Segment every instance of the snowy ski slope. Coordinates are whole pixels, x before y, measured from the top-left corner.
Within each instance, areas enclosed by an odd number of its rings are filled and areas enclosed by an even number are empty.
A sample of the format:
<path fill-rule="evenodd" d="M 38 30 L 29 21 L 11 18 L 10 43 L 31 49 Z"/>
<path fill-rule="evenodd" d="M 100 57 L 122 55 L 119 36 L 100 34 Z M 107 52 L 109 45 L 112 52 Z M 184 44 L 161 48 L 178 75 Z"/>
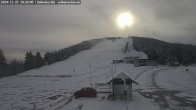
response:
<path fill-rule="evenodd" d="M 127 110 L 144 110 L 179 109 L 187 110 L 192 109 L 196 109 L 191 103 L 194 104 L 195 103 L 196 91 L 195 81 L 196 77 L 196 67 L 189 67 L 190 71 L 189 72 L 183 71 L 188 67 L 177 67 L 175 68 L 163 66 L 156 67 L 148 66 L 135 67 L 131 64 L 112 64 L 112 60 L 121 59 L 124 55 L 122 50 L 127 42 L 131 42 L 132 39 L 128 38 L 112 40 L 106 40 L 102 41 L 95 46 L 89 50 L 83 51 L 75 55 L 64 61 L 59 62 L 54 64 L 42 67 L 38 69 L 31 70 L 18 75 L 4 78 L 0 79 L 0 110 L 30 110 L 34 109 L 39 110 L 80 110 L 78 109 L 87 110 L 120 110 L 118 109 Z M 91 82 L 94 86 L 95 83 L 105 83 L 110 76 L 111 78 L 112 70 L 114 74 L 122 71 L 127 73 L 139 83 L 139 85 L 134 85 L 133 96 L 133 101 L 127 100 L 123 100 L 111 101 L 107 100 L 107 94 L 100 94 L 95 98 L 85 98 L 73 99 L 73 92 L 83 87 L 91 86 L 90 85 Z M 183 97 L 188 96 L 192 98 L 186 99 L 183 100 L 189 101 L 189 104 L 185 104 L 185 108 L 177 104 L 182 103 L 177 100 L 171 98 L 174 98 L 169 93 L 161 96 L 154 93 L 158 90 L 162 90 L 166 91 L 171 90 L 179 90 L 184 91 L 177 94 L 173 94 L 173 96 Z M 157 103 L 156 98 L 160 97 L 164 97 L 165 102 L 160 99 Z M 188 79 L 186 76 L 188 75 Z M 168 104 L 167 106 L 164 104 Z"/>

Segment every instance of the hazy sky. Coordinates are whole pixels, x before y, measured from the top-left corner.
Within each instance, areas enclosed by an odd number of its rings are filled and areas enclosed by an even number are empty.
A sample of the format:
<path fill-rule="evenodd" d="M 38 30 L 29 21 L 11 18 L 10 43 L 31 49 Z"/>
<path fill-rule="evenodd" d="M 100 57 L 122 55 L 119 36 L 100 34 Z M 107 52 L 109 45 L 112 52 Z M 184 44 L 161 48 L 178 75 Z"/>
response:
<path fill-rule="evenodd" d="M 8 60 L 9 59 L 23 59 L 26 51 L 39 51 L 43 53 L 47 51 L 52 51 L 64 48 L 73 44 L 78 43 L 85 40 L 103 37 L 123 36 L 127 37 L 129 35 L 141 36 L 150 37 L 171 42 L 184 43 L 189 43 L 196 44 L 196 0 L 101 0 L 81 0 L 81 5 L 50 5 L 52 6 L 46 5 L 18 6 L 0 5 L 0 47 L 4 52 Z M 133 15 L 135 20 L 133 26 L 124 30 L 120 29 L 116 24 L 116 20 L 118 13 L 130 11 Z"/>

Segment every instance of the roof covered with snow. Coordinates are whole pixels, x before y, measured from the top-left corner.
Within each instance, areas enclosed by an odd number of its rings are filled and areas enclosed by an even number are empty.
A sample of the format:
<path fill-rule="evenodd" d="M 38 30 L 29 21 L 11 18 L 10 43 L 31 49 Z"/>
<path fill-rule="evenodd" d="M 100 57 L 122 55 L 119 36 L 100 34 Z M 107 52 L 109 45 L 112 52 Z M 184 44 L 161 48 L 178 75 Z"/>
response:
<path fill-rule="evenodd" d="M 139 57 L 140 56 L 138 51 L 134 50 L 128 50 L 124 55 L 124 57 Z"/>
<path fill-rule="evenodd" d="M 139 51 L 139 55 L 140 55 L 139 59 L 148 59 L 148 56 L 143 52 Z"/>
<path fill-rule="evenodd" d="M 134 50 L 128 50 L 124 55 L 124 57 L 136 57 L 140 59 L 148 59 L 147 55 L 143 52 Z"/>
<path fill-rule="evenodd" d="M 115 74 L 113 78 L 111 77 L 109 81 L 106 83 L 111 83 L 112 81 L 112 79 L 128 79 L 132 81 L 133 83 L 138 84 L 135 80 L 134 80 L 127 74 L 123 72 L 119 72 L 121 73 Z"/>

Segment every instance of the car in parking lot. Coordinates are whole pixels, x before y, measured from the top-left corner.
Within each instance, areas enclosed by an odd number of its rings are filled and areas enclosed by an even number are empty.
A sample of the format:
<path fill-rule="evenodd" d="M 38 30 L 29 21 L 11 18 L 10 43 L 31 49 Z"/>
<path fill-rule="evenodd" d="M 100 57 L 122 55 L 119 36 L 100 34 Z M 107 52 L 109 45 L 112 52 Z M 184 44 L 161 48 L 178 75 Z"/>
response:
<path fill-rule="evenodd" d="M 81 89 L 80 90 L 75 92 L 74 95 L 75 98 L 84 97 L 96 97 L 97 95 L 97 91 L 94 89 L 90 87 L 86 87 Z"/>

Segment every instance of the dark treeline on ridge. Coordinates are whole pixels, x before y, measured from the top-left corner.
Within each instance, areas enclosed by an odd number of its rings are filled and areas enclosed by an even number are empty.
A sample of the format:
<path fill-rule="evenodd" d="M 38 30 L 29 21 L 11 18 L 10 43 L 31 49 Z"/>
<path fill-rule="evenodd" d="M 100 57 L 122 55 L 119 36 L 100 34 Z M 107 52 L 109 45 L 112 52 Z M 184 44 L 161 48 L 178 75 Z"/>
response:
<path fill-rule="evenodd" d="M 101 39 L 92 39 L 94 40 L 84 41 L 78 44 L 62 49 L 58 50 L 59 51 L 50 52 L 46 52 L 43 58 L 39 53 L 36 53 L 36 55 L 33 55 L 32 52 L 27 52 L 25 56 L 24 69 L 25 71 L 30 70 L 35 68 L 39 68 L 43 66 L 44 65 L 49 65 L 54 63 L 57 62 L 64 60 L 65 60 L 71 56 L 72 56 L 81 51 L 90 49 L 91 48 L 98 43 Z"/>
<path fill-rule="evenodd" d="M 60 61 L 65 60 L 71 56 L 75 55 L 76 54 L 81 51 L 90 49 L 91 48 L 95 45 L 100 41 L 103 39 L 95 39 L 91 40 L 85 41 L 82 42 L 69 47 L 52 52 L 46 52 L 43 57 L 42 57 L 40 53 L 38 52 L 34 55 L 31 51 L 27 52 L 26 51 L 24 63 L 21 61 L 14 60 L 9 62 L 8 64 L 6 61 L 6 59 L 4 55 L 2 50 L 0 48 L 0 77 L 7 76 L 15 75 L 20 73 L 26 71 L 37 68 L 39 68 L 45 65 L 49 65 Z"/>
<path fill-rule="evenodd" d="M 149 60 L 155 60 L 160 64 L 167 64 L 173 61 L 177 61 L 181 64 L 185 65 L 189 65 L 193 63 L 196 63 L 196 46 L 188 44 L 170 43 L 158 40 L 151 38 L 136 37 L 132 37 L 133 39 L 133 44 L 135 48 L 135 50 L 141 51 L 145 52 L 148 56 Z"/>
<path fill-rule="evenodd" d="M 70 57 L 71 56 L 72 56 L 81 51 L 90 49 L 91 48 L 95 45 L 101 40 L 103 39 L 92 39 L 94 40 L 84 41 L 78 44 L 62 49 L 58 50 L 59 51 L 50 52 L 46 52 L 44 56 L 44 60 L 45 64 L 48 64 L 46 65 L 52 64 L 56 62 L 64 60 Z"/>

